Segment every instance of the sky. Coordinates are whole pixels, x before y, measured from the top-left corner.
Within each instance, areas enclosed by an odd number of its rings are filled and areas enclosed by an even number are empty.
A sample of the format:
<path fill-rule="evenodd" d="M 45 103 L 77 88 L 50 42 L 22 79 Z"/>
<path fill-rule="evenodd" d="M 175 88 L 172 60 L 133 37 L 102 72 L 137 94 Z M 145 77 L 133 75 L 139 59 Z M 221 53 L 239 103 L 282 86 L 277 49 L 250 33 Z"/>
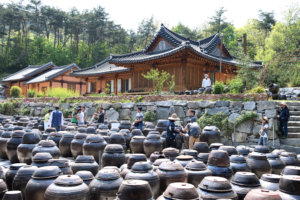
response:
<path fill-rule="evenodd" d="M 238 28 L 244 26 L 248 19 L 258 18 L 258 11 L 261 10 L 270 12 L 274 11 L 276 20 L 281 20 L 283 16 L 284 11 L 288 9 L 291 5 L 300 3 L 300 0 L 41 0 L 43 5 L 48 5 L 68 11 L 73 7 L 76 7 L 79 11 L 90 10 L 98 6 L 104 7 L 106 12 L 109 13 L 109 18 L 117 24 L 121 24 L 124 29 L 131 30 L 137 30 L 139 23 L 145 18 L 149 18 L 153 16 L 157 25 L 162 23 L 171 28 L 177 25 L 179 22 L 192 28 L 199 28 L 205 24 L 209 19 L 210 17 L 214 15 L 216 10 L 223 6 L 227 11 L 225 15 L 228 21 L 234 24 Z M 18 2 L 21 0 L 0 0 L 1 3 L 7 3 L 11 1 Z M 29 0 L 23 0 L 25 5 Z"/>

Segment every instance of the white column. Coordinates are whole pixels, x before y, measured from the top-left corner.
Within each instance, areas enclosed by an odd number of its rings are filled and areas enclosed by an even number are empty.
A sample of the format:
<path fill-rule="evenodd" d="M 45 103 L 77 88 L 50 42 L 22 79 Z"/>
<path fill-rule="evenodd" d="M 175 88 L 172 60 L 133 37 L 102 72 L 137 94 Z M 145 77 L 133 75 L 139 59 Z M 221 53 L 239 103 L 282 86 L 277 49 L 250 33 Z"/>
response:
<path fill-rule="evenodd" d="M 132 86 L 131 82 L 131 78 L 129 78 L 128 81 L 128 90 L 131 90 L 131 84 Z"/>
<path fill-rule="evenodd" d="M 117 82 L 117 91 L 118 93 L 121 92 L 121 79 L 118 79 Z"/>
<path fill-rule="evenodd" d="M 114 93 L 114 80 L 111 80 L 111 93 Z"/>

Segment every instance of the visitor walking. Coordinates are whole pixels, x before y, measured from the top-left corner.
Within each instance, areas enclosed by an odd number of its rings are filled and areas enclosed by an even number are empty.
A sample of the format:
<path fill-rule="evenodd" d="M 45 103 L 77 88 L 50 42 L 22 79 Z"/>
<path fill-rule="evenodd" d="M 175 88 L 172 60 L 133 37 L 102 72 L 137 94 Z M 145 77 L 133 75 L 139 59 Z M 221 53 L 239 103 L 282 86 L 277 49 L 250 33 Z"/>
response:
<path fill-rule="evenodd" d="M 262 117 L 261 120 L 262 120 L 262 124 L 261 128 L 259 132 L 260 136 L 258 143 L 258 145 L 262 145 L 267 146 L 268 144 L 268 133 L 269 127 L 268 118 L 266 117 Z"/>
<path fill-rule="evenodd" d="M 99 113 L 95 113 L 94 116 L 94 117 L 98 119 L 97 122 L 98 123 L 104 124 L 105 113 L 104 112 L 102 107 L 99 107 L 98 112 Z"/>
<path fill-rule="evenodd" d="M 201 130 L 197 122 L 191 122 L 187 124 L 186 127 L 182 129 L 183 132 L 187 132 L 189 136 L 189 149 L 192 149 L 194 145 L 195 142 L 199 142 L 199 141 Z"/>
<path fill-rule="evenodd" d="M 179 118 L 178 118 L 176 113 L 175 113 L 171 115 L 172 116 L 168 118 L 169 120 L 167 127 L 167 132 L 166 143 L 166 147 L 171 147 L 176 148 L 176 141 L 175 139 L 177 134 L 178 136 L 178 133 L 181 137 L 183 134 L 179 132 L 181 131 L 178 129 L 176 129 L 175 122 L 179 120 Z"/>
<path fill-rule="evenodd" d="M 78 126 L 81 126 L 85 124 L 84 118 L 85 114 L 84 116 L 84 112 L 81 108 L 78 112 L 78 119 L 77 117 L 78 122 Z"/>
<path fill-rule="evenodd" d="M 51 108 L 44 117 L 44 130 L 47 130 L 45 129 L 50 128 L 51 123 L 50 120 L 51 114 L 52 112 Z"/>
<path fill-rule="evenodd" d="M 138 107 L 137 110 L 136 120 L 134 122 L 134 127 L 141 130 L 142 132 L 143 128 L 143 118 L 142 107 Z"/>
<path fill-rule="evenodd" d="M 195 114 L 196 114 L 195 110 L 191 109 L 189 109 L 188 112 L 190 119 L 189 121 L 192 122 L 196 122 L 196 119 Z"/>
<path fill-rule="evenodd" d="M 205 88 L 211 87 L 211 81 L 209 77 L 208 78 L 208 74 L 206 74 L 205 73 L 204 78 L 202 81 L 202 88 L 207 89 Z"/>
<path fill-rule="evenodd" d="M 281 105 L 281 107 L 279 113 L 279 129 L 281 133 L 282 138 L 287 138 L 288 134 L 288 130 L 287 125 L 288 127 L 288 121 L 290 116 L 288 107 L 287 106 L 286 102 L 282 102 Z"/>
<path fill-rule="evenodd" d="M 59 107 L 57 107 L 56 106 L 55 111 L 52 112 L 50 119 L 51 123 L 51 127 L 55 128 L 57 130 L 55 131 L 60 131 L 61 129 L 62 124 L 63 126 L 63 115 L 61 111 L 59 111 Z"/>

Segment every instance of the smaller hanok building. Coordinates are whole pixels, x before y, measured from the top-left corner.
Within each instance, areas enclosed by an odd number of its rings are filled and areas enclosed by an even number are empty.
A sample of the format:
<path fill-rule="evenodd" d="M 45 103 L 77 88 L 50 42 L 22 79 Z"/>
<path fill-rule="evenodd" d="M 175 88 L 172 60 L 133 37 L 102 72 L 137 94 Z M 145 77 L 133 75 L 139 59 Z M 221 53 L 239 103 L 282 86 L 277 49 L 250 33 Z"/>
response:
<path fill-rule="evenodd" d="M 108 88 L 111 93 L 125 93 L 132 89 L 131 86 L 131 76 L 130 69 L 121 66 L 117 66 L 109 63 L 109 57 L 101 62 L 94 65 L 94 66 L 76 71 L 70 74 L 75 77 L 82 78 L 86 81 L 86 88 L 81 92 L 88 94 L 92 94 L 104 92 Z"/>
<path fill-rule="evenodd" d="M 10 93 L 10 88 L 13 86 L 19 86 L 22 90 L 22 95 L 26 96 L 27 94 L 28 86 L 24 84 L 26 82 L 50 70 L 52 70 L 50 69 L 57 66 L 52 62 L 50 62 L 45 64 L 39 65 L 30 65 L 27 67 L 15 73 L 3 78 L 2 81 L 5 85 L 6 87 L 5 92 L 5 96 L 8 97 L 9 97 Z"/>
<path fill-rule="evenodd" d="M 86 92 L 85 87 L 85 81 L 82 81 L 82 78 L 78 78 L 73 76 L 70 76 L 71 73 L 76 70 L 80 70 L 80 68 L 74 63 L 67 65 L 58 67 L 56 66 L 52 68 L 48 71 L 24 83 L 27 87 L 27 89 L 34 90 L 37 92 L 41 92 L 46 93 L 47 90 L 53 88 L 65 88 L 71 90 L 77 91 L 78 93 L 83 94 Z"/>

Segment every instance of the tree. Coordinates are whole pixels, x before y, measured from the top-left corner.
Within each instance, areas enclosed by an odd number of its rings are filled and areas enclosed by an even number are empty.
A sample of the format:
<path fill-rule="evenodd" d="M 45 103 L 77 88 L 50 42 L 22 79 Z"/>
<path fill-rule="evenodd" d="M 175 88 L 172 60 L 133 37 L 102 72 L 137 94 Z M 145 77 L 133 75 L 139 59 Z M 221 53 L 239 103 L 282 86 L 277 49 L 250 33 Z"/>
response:
<path fill-rule="evenodd" d="M 141 49 L 146 47 L 152 40 L 156 32 L 157 28 L 158 27 L 154 25 L 154 18 L 152 17 L 149 19 L 143 19 L 143 20 L 140 24 L 138 28 L 137 35 L 137 49 Z"/>
<path fill-rule="evenodd" d="M 275 25 L 276 21 L 275 22 L 274 12 L 265 12 L 261 10 L 259 10 L 259 14 L 258 27 L 263 30 L 267 32 L 270 32 L 273 26 Z"/>
<path fill-rule="evenodd" d="M 157 69 L 152 69 L 146 73 L 141 75 L 148 80 L 152 80 L 153 84 L 153 90 L 158 94 L 160 94 L 166 81 L 170 79 L 171 75 L 165 71 L 164 70 L 160 71 Z"/>
<path fill-rule="evenodd" d="M 172 28 L 172 32 L 173 31 L 183 36 L 192 40 L 196 40 L 201 39 L 198 36 L 198 34 L 196 30 L 192 30 L 188 27 L 183 25 L 182 23 L 178 23 L 178 25 Z"/>
<path fill-rule="evenodd" d="M 212 34 L 216 33 L 217 32 L 221 32 L 231 23 L 226 22 L 226 17 L 224 15 L 226 11 L 224 7 L 221 7 L 220 9 L 216 11 L 214 16 L 211 17 L 209 22 L 208 22 L 210 26 L 209 25 L 208 32 L 210 32 Z"/>

